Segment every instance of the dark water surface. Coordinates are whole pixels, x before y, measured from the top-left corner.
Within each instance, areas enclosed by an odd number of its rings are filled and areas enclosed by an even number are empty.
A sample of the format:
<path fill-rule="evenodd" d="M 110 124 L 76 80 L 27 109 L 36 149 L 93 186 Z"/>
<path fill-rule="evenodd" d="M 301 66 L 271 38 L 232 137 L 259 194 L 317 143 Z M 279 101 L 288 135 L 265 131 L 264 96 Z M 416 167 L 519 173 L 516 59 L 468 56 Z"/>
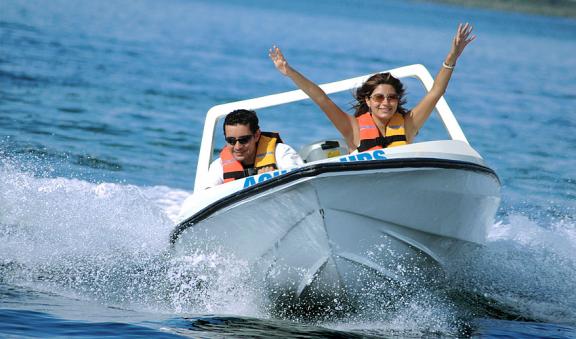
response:
<path fill-rule="evenodd" d="M 399 1 L 357 0 L 284 2 L 224 0 L 212 1 L 170 0 L 44 1 L 0 1 L 0 336 L 29 337 L 172 337 L 271 336 L 286 337 L 497 336 L 576 337 L 576 56 L 576 20 Z M 498 173 L 503 184 L 501 206 L 484 248 L 472 250 L 453 266 L 447 289 L 408 296 L 392 309 L 368 302 L 365 311 L 335 319 L 280 319 L 269 309 L 261 287 L 248 281 L 249 267 L 224 253 L 195 253 L 183 258 L 172 257 L 167 241 L 181 202 L 191 193 L 205 112 L 214 105 L 295 89 L 290 82 L 275 71 L 266 54 L 271 44 L 280 44 L 292 64 L 318 83 L 329 82 L 420 62 L 434 74 L 440 66 L 458 22 L 473 22 L 478 37 L 460 59 L 446 96 L 471 144 Z M 264 130 L 281 130 L 285 141 L 295 146 L 338 134 L 310 102 L 290 107 L 266 111 L 262 124 Z M 426 140 L 444 136 L 436 122 L 430 121 L 419 137 Z M 422 92 L 408 80 L 409 108 L 417 101 Z M 334 96 L 341 105 L 349 108 L 351 93 Z"/>

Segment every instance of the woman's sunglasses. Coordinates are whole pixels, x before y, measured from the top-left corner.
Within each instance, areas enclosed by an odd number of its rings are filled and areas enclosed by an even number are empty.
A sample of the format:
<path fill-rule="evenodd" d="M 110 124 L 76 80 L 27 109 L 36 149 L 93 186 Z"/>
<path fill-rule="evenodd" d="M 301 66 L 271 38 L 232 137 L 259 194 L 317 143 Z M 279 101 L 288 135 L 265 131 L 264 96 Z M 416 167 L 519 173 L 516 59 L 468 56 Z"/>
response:
<path fill-rule="evenodd" d="M 253 135 L 245 135 L 237 138 L 233 137 L 226 137 L 225 140 L 228 144 L 233 145 L 235 145 L 237 141 L 238 142 L 242 145 L 244 145 L 248 143 L 253 137 Z"/>
<path fill-rule="evenodd" d="M 380 94 L 375 94 L 369 97 L 374 101 L 378 103 L 382 102 L 386 99 L 390 102 L 399 100 L 399 95 L 397 94 L 386 94 L 388 95 Z"/>

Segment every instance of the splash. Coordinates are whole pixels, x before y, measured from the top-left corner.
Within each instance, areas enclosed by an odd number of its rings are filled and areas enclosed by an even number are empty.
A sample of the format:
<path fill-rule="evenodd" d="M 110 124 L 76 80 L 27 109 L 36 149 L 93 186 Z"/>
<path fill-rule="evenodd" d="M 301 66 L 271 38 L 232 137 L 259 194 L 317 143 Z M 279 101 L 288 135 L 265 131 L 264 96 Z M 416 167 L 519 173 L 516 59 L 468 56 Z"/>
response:
<path fill-rule="evenodd" d="M 144 187 L 107 183 L 91 183 L 76 179 L 40 177 L 4 162 L 0 168 L 0 283 L 23 285 L 57 294 L 130 309 L 183 314 L 235 314 L 265 318 L 270 316 L 262 283 L 251 278 L 251 266 L 228 254 L 225 249 L 199 250 L 175 258 L 170 251 L 168 239 L 181 203 L 189 193 L 167 187 Z M 576 227 L 571 217 L 544 224 L 521 214 L 512 214 L 507 221 L 494 224 L 489 231 L 487 245 L 481 248 L 471 249 L 449 267 L 449 281 L 446 288 L 418 291 L 405 296 L 391 309 L 385 305 L 370 304 L 361 312 L 341 321 L 321 322 L 322 326 L 366 334 L 406 335 L 447 334 L 465 334 L 468 319 L 479 317 L 576 323 L 576 300 L 573 292 L 576 288 Z"/>
<path fill-rule="evenodd" d="M 486 246 L 466 254 L 452 266 L 453 289 L 466 291 L 468 295 L 467 302 L 483 311 L 479 314 L 506 319 L 519 319 L 576 324 L 576 256 L 576 228 L 571 219 L 562 220 L 543 226 L 523 215 L 510 215 L 507 223 L 496 223 L 490 230 Z"/>
<path fill-rule="evenodd" d="M 166 187 L 144 187 L 107 183 L 97 184 L 75 179 L 59 178 L 41 178 L 4 162 L 0 169 L 0 283 L 18 285 L 70 297 L 131 309 L 173 313 L 226 313 L 257 314 L 258 295 L 247 281 L 248 269 L 242 262 L 223 253 L 191 253 L 182 257 L 172 257 L 168 239 L 181 203 L 187 196 L 187 192 Z"/>
<path fill-rule="evenodd" d="M 396 304 L 393 311 L 384 307 L 377 309 L 376 305 L 372 305 L 370 312 L 362 312 L 348 319 L 337 322 L 322 324 L 327 327 L 360 334 L 364 336 L 407 337 L 444 336 L 463 336 L 469 330 L 468 319 L 462 317 L 462 312 L 456 304 L 451 301 L 446 291 L 438 290 L 422 289 L 404 297 L 402 301 Z"/>
<path fill-rule="evenodd" d="M 262 316 L 262 297 L 258 282 L 251 279 L 251 271 L 249 266 L 246 262 L 237 259 L 220 251 L 215 251 L 208 253 L 197 251 L 184 256 L 172 258 L 167 272 L 168 292 L 173 309 L 179 312 L 183 312 L 219 314 L 239 314 L 251 316 Z"/>
<path fill-rule="evenodd" d="M 489 230 L 487 244 L 482 247 L 471 247 L 448 266 L 448 282 L 442 289 L 422 289 L 404 297 L 391 312 L 389 308 L 372 305 L 369 310 L 346 320 L 322 324 L 327 327 L 364 335 L 405 336 L 413 337 L 439 335 L 469 336 L 477 325 L 476 319 L 490 319 L 517 320 L 559 323 L 571 325 L 576 324 L 576 256 L 576 229 L 573 219 L 569 217 L 543 224 L 520 214 L 513 214 L 504 222 L 495 223 Z"/>
<path fill-rule="evenodd" d="M 0 195 L 0 205 L 3 211 L 0 217 L 0 222 L 3 226 L 3 234 L 12 235 L 1 248 L 6 254 L 13 253 L 22 261 L 34 262 L 38 260 L 65 255 L 97 256 L 108 253 L 151 253 L 165 247 L 171 223 L 163 212 L 135 186 L 104 183 L 94 184 L 74 179 L 58 178 L 36 178 L 28 173 L 11 172 L 4 169 L 0 174 L 0 184 L 2 188 Z"/>

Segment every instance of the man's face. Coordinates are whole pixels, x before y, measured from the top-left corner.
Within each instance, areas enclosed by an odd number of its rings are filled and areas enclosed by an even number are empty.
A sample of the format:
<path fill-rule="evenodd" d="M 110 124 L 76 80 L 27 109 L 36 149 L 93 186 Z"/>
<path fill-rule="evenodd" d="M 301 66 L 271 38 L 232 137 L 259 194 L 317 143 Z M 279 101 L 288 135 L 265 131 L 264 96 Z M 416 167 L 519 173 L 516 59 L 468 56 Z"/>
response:
<path fill-rule="evenodd" d="M 228 147 L 231 147 L 233 157 L 244 165 L 250 165 L 254 163 L 255 159 L 257 145 L 260 135 L 259 129 L 254 135 L 250 130 L 249 125 L 244 125 L 238 124 L 236 125 L 225 125 L 225 136 Z"/>

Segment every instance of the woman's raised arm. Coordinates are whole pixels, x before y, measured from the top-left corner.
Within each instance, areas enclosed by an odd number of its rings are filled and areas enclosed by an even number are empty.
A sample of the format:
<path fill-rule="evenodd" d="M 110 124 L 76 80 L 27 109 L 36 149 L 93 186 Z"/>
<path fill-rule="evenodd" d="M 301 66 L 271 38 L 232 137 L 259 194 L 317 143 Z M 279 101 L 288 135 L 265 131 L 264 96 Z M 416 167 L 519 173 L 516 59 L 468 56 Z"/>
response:
<path fill-rule="evenodd" d="M 477 37 L 472 34 L 473 27 L 467 23 L 463 25 L 459 24 L 457 31 L 452 41 L 451 48 L 440 69 L 435 78 L 433 86 L 431 90 L 424 97 L 411 111 L 406 120 L 406 137 L 410 143 L 418 131 L 424 124 L 439 100 L 445 92 L 456 64 L 457 60 L 467 45 Z"/>
<path fill-rule="evenodd" d="M 354 117 L 341 110 L 327 95 L 319 86 L 305 77 L 289 65 L 286 60 L 281 51 L 278 47 L 274 46 L 269 50 L 269 56 L 280 73 L 290 78 L 296 85 L 300 89 L 308 95 L 319 107 L 326 115 L 338 130 L 352 149 L 358 147 L 354 143 L 354 134 L 357 129 Z"/>

